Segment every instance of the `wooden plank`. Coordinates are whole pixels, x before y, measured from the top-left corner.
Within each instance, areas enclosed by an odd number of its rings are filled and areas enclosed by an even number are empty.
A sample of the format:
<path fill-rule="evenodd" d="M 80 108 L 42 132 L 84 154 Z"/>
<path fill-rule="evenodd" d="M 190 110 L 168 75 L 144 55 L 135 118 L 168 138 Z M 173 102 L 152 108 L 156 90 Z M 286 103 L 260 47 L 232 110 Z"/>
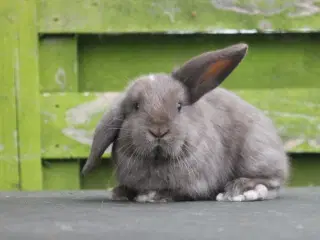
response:
<path fill-rule="evenodd" d="M 266 0 L 241 1 L 227 0 L 160 0 L 156 1 L 134 0 L 94 0 L 90 1 L 86 0 L 71 1 L 59 0 L 37 0 L 38 4 L 39 28 L 39 32 L 44 33 L 108 33 L 131 32 L 156 32 L 179 33 L 181 34 L 193 32 L 212 33 L 228 33 L 247 32 L 251 33 L 262 32 L 277 32 L 281 31 L 292 32 L 299 32 L 320 31 L 320 4 L 318 0 L 276 0 L 272 1 Z"/>
<path fill-rule="evenodd" d="M 74 36 L 46 36 L 41 38 L 39 52 L 40 50 L 40 92 L 78 92 L 78 66 L 77 43 L 77 38 Z M 80 170 L 78 161 L 72 161 L 54 162 L 44 161 L 43 175 L 44 189 L 49 190 L 65 190 L 80 189 Z M 50 138 L 50 141 L 57 142 L 52 146 L 59 149 L 60 145 L 56 140 L 54 135 L 49 137 L 47 129 L 42 121 L 41 126 L 42 132 L 41 139 L 45 137 Z M 59 103 L 55 103 L 54 108 L 59 108 Z M 42 113 L 47 113 L 46 109 L 42 109 Z M 51 116 L 49 112 L 47 116 Z"/>
<path fill-rule="evenodd" d="M 78 90 L 78 82 L 77 73 L 78 69 L 77 48 L 77 38 L 74 36 L 48 36 L 41 38 L 40 42 L 39 57 L 40 65 L 39 63 L 40 73 L 40 92 L 62 92 L 64 91 L 75 92 Z"/>
<path fill-rule="evenodd" d="M 38 66 L 38 43 L 36 11 L 36 7 L 35 0 L 24 1 L 16 0 L 11 0 L 16 4 L 15 9 L 17 12 L 17 34 L 18 42 L 16 49 L 18 56 L 18 60 L 16 72 L 17 75 L 16 80 L 17 104 L 18 110 L 18 133 L 19 141 L 21 190 L 42 190 L 42 175 L 40 149 L 41 149 L 40 136 L 40 106 L 39 89 Z"/>
<path fill-rule="evenodd" d="M 288 182 L 288 186 L 294 187 L 301 186 L 320 186 L 319 170 L 320 164 L 320 154 L 299 154 L 295 153 L 290 155 L 291 161 L 291 171 L 292 169 L 291 177 Z M 82 179 L 82 185 L 81 189 L 104 189 L 115 186 L 117 183 L 114 172 L 114 167 L 111 163 L 110 159 L 104 159 L 100 166 L 94 170 L 91 174 Z"/>
<path fill-rule="evenodd" d="M 17 133 L 16 116 L 15 81 L 18 62 L 18 54 L 16 49 L 17 45 L 16 27 L 15 18 L 16 18 L 15 5 L 12 1 L 3 1 L 0 6 L 0 23 L 1 27 L 0 36 L 0 49 L 1 47 L 0 56 L 0 90 L 0 190 L 17 190 L 20 188 L 19 175 L 19 161 L 18 156 Z"/>
<path fill-rule="evenodd" d="M 96 92 L 105 91 L 121 91 L 130 80 L 138 75 L 150 72 L 170 72 L 173 68 L 178 66 L 191 57 L 200 53 L 213 50 L 239 42 L 247 42 L 249 46 L 248 54 L 242 63 L 230 76 L 228 80 L 224 82 L 223 86 L 233 89 L 258 88 L 320 88 L 320 70 L 319 66 L 320 58 L 320 35 L 303 34 L 305 35 L 290 34 L 286 35 L 275 35 L 219 36 L 197 35 L 179 36 L 165 35 L 161 36 L 155 35 L 128 35 L 99 37 L 95 36 L 79 36 L 79 91 L 91 91 Z"/>
<path fill-rule="evenodd" d="M 50 92 L 59 92 L 61 95 L 64 92 L 77 92 L 78 88 L 78 70 L 77 39 L 72 36 L 51 36 L 41 40 L 40 55 L 42 61 L 40 65 L 41 87 L 41 91 L 46 91 L 45 96 Z M 59 142 L 56 142 L 55 135 L 49 136 L 50 132 L 47 133 L 46 122 L 42 122 L 42 137 L 52 140 L 52 148 L 57 149 L 61 148 Z M 51 118 L 52 116 L 48 109 L 42 107 L 41 105 L 42 112 L 46 117 Z M 57 101 L 50 106 L 53 108 L 58 108 L 65 103 Z"/>
<path fill-rule="evenodd" d="M 80 173 L 79 163 L 77 160 L 71 161 L 48 161 L 44 160 L 43 163 L 43 186 L 44 190 L 56 190 L 54 191 L 63 190 L 80 190 L 80 176 L 79 171 Z"/>
<path fill-rule="evenodd" d="M 99 167 L 93 170 L 92 173 L 82 178 L 82 182 L 81 187 L 83 189 L 106 189 L 112 187 L 113 187 L 117 184 L 115 173 L 115 169 L 110 159 L 104 159 L 104 160 Z M 84 165 L 84 160 L 83 163 Z"/>
<path fill-rule="evenodd" d="M 54 94 L 44 93 L 41 100 L 41 120 L 42 158 L 63 158 L 86 157 L 89 151 L 92 139 L 92 133 L 104 110 L 112 101 L 113 97 L 117 96 L 117 93 L 98 94 L 92 93 L 52 93 Z"/>
<path fill-rule="evenodd" d="M 42 154 L 43 158 L 85 158 L 88 156 L 92 139 L 92 135 L 95 127 L 102 115 L 104 110 L 109 107 L 117 93 L 77 93 L 51 94 L 47 93 L 42 95 L 41 102 L 41 115 L 42 139 L 43 143 L 42 148 Z M 251 103 L 265 111 L 267 115 L 273 119 L 285 143 L 287 151 L 292 152 L 320 152 L 320 101 L 318 89 L 251 89 L 239 90 L 234 91 Z M 110 146 L 104 155 L 109 157 Z"/>
<path fill-rule="evenodd" d="M 291 157 L 291 165 L 292 163 L 291 170 L 292 170 L 291 174 L 291 178 L 288 182 L 290 186 L 320 186 L 319 170 L 320 168 L 320 154 L 293 154 Z"/>
<path fill-rule="evenodd" d="M 319 89 L 265 89 L 263 90 L 257 89 L 255 90 L 235 90 L 236 93 L 252 104 L 265 111 L 266 114 L 274 121 L 285 144 L 287 150 L 291 152 L 320 152 L 320 104 Z"/>
<path fill-rule="evenodd" d="M 320 164 L 320 154 L 300 154 L 294 153 L 290 154 L 291 162 L 291 166 L 292 172 L 291 177 L 288 182 L 288 186 L 320 186 L 319 170 Z M 110 159 L 104 159 L 100 166 L 94 170 L 91 174 L 82 179 L 82 189 L 104 189 L 115 186 L 117 182 L 115 177 L 114 168 L 111 163 Z"/>

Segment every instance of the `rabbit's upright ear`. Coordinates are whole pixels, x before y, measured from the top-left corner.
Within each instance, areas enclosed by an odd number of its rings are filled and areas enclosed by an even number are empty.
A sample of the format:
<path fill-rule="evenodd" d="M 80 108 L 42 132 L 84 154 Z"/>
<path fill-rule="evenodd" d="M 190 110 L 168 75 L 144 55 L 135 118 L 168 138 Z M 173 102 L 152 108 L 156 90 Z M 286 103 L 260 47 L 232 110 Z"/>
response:
<path fill-rule="evenodd" d="M 124 117 L 122 103 L 122 99 L 114 105 L 109 111 L 105 113 L 96 128 L 94 134 L 90 154 L 81 172 L 83 176 L 88 173 L 101 161 L 101 157 L 105 151 L 109 146 L 115 140 L 122 125 Z"/>
<path fill-rule="evenodd" d="M 185 84 L 189 91 L 190 95 L 190 102 L 191 104 L 195 102 L 208 92 L 213 89 L 220 85 L 227 76 L 234 70 L 244 57 L 247 53 L 248 45 L 243 43 L 238 44 L 234 45 L 225 48 L 210 52 L 207 52 L 192 58 L 172 73 L 173 78 L 180 81 Z"/>

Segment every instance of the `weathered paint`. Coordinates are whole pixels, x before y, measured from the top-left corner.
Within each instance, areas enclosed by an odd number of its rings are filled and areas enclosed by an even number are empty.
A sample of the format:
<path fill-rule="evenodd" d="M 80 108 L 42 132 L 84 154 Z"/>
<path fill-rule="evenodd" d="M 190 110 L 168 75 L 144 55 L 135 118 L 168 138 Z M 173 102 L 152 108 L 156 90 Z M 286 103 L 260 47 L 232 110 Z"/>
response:
<path fill-rule="evenodd" d="M 320 4 L 318 0 L 253 0 L 249 1 L 245 0 L 238 1 L 230 0 L 159 0 L 155 1 L 135 0 L 104 0 L 94 1 L 82 0 L 78 1 L 50 0 L 38 0 L 39 33 L 113 33 L 136 32 L 192 32 L 213 33 L 218 29 L 256 29 L 263 32 L 278 31 L 295 32 L 299 32 L 299 29 L 310 29 L 310 31 L 318 31 L 320 28 L 320 21 L 319 12 Z M 261 21 L 268 21 L 269 23 L 267 28 L 261 25 Z"/>
<path fill-rule="evenodd" d="M 78 85 L 77 72 L 78 74 L 77 43 L 76 38 L 72 36 L 56 36 L 52 37 L 44 37 L 40 39 L 39 46 L 39 54 L 40 76 L 40 92 L 51 92 L 78 91 Z"/>
<path fill-rule="evenodd" d="M 114 93 L 99 94 L 93 93 L 67 93 L 65 94 L 54 93 L 50 94 L 46 94 L 42 97 L 41 106 L 44 110 L 41 114 L 42 124 L 41 122 L 43 144 L 42 151 L 42 156 L 45 158 L 60 158 L 81 157 L 85 157 L 89 151 L 93 132 L 95 125 L 103 112 L 109 105 L 116 94 Z M 50 154 L 50 153 L 58 152 L 60 154 Z"/>
<path fill-rule="evenodd" d="M 271 16 L 280 14 L 285 12 L 286 16 L 293 18 L 298 17 L 311 16 L 316 14 L 320 12 L 319 1 L 317 0 L 262 0 L 250 0 L 252 1 L 244 0 L 237 1 L 231 0 L 211 0 L 211 1 L 215 8 L 234 12 L 242 14 L 252 15 L 256 15 Z"/>
<path fill-rule="evenodd" d="M 55 77 L 55 81 L 59 86 L 61 90 L 64 90 L 66 86 L 66 74 L 64 69 L 60 67 L 59 67 L 56 72 Z"/>
<path fill-rule="evenodd" d="M 17 140 L 13 133 L 17 130 L 16 113 L 15 80 L 16 71 L 14 67 L 17 61 L 15 53 L 18 43 L 15 33 L 17 13 L 15 10 L 15 1 L 6 1 L 1 3 L 1 8 L 0 23 L 1 27 L 0 36 L 0 44 L 1 48 L 0 55 L 0 190 L 19 190 L 19 174 L 18 153 Z"/>
<path fill-rule="evenodd" d="M 84 158 L 88 156 L 93 133 L 95 127 L 104 112 L 110 106 L 116 95 L 115 93 L 93 93 L 89 94 L 67 94 L 63 96 L 54 94 L 42 98 L 42 109 L 46 110 L 45 114 L 42 114 L 42 137 L 43 141 L 42 156 L 46 158 L 80 157 Z M 285 143 L 286 150 L 290 152 L 320 152 L 320 146 L 317 142 L 320 137 L 320 133 L 318 130 L 320 123 L 320 101 L 318 89 L 267 89 L 263 90 L 259 89 L 251 90 L 247 89 L 245 90 L 236 90 L 235 92 L 254 105 L 265 111 L 267 115 L 273 119 Z M 106 155 L 109 155 L 111 147 L 106 151 Z M 55 116 L 53 119 L 50 115 Z M 55 107 L 59 104 L 59 108 Z"/>
<path fill-rule="evenodd" d="M 248 88 L 252 89 L 271 88 L 320 88 L 320 70 L 319 66 L 320 58 L 320 35 L 299 34 L 285 35 L 222 35 L 217 36 L 199 35 L 187 35 L 182 36 L 172 35 L 134 35 L 112 36 L 79 36 L 79 91 L 121 91 L 128 82 L 136 76 L 150 72 L 169 72 L 191 57 L 206 51 L 210 51 L 239 42 L 245 42 L 249 44 L 248 54 L 244 60 L 222 85 L 234 89 L 241 89 Z"/>
<path fill-rule="evenodd" d="M 279 132 L 283 139 L 287 150 L 291 152 L 320 152 L 320 143 L 319 145 L 320 133 L 319 129 L 320 123 L 320 104 L 319 89 L 267 89 L 263 90 L 237 90 L 236 92 L 245 99 L 246 99 L 254 105 L 264 110 L 266 114 L 272 118 L 279 130 Z"/>
<path fill-rule="evenodd" d="M 99 115 L 111 104 L 114 99 L 118 94 L 112 92 L 100 95 L 96 100 L 89 102 L 81 104 L 75 107 L 68 110 L 65 115 L 66 119 L 67 127 L 62 130 L 63 134 L 75 140 L 80 143 L 85 144 L 91 145 L 92 141 L 92 132 L 84 129 L 78 129 L 78 127 L 89 122 L 93 116 L 97 114 Z"/>
<path fill-rule="evenodd" d="M 16 5 L 17 16 L 16 29 L 16 37 L 18 38 L 17 51 L 17 58 L 15 71 L 16 75 L 16 85 L 17 113 L 19 152 L 21 190 L 42 190 L 42 184 L 41 158 L 40 127 L 40 104 L 39 87 L 38 64 L 38 39 L 36 27 L 36 5 L 35 0 L 26 1 L 12 0 Z"/>

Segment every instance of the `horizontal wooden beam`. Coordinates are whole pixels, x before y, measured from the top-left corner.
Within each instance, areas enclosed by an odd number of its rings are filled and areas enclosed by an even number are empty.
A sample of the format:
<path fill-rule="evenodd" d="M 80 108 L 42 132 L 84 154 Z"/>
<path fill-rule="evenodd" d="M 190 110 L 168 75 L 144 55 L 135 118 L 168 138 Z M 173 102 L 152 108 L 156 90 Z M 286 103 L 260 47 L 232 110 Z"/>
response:
<path fill-rule="evenodd" d="M 154 32 L 177 33 L 181 34 L 197 32 L 216 34 L 216 33 L 233 34 L 231 33 L 282 32 L 311 32 L 320 30 L 320 3 L 316 0 L 291 0 L 257 1 L 205 0 L 160 0 L 156 1 L 136 0 L 80 0 L 76 1 L 54 0 L 38 0 L 39 33 L 101 33 L 146 32 Z"/>
<path fill-rule="evenodd" d="M 254 89 L 285 88 L 320 88 L 320 70 L 319 66 L 320 58 L 320 35 L 298 34 L 280 35 L 275 36 L 269 35 L 257 35 L 235 36 L 225 35 L 221 36 L 195 35 L 182 36 L 166 35 L 159 36 L 147 35 L 98 36 L 88 35 L 78 37 L 79 75 L 79 91 L 99 92 L 121 91 L 131 79 L 139 75 L 151 72 L 169 72 L 190 58 L 201 53 L 218 49 L 240 42 L 247 42 L 250 48 L 247 55 L 240 65 L 223 84 L 227 88 L 237 89 L 250 88 Z M 55 75 L 45 75 L 53 80 Z M 40 82 L 48 82 L 49 80 L 42 78 Z"/>
<path fill-rule="evenodd" d="M 80 168 L 79 161 L 75 160 L 76 161 L 49 161 L 44 160 L 42 169 L 43 177 L 43 190 L 52 190 L 56 191 L 61 190 L 77 190 L 81 189 Z"/>
<path fill-rule="evenodd" d="M 43 93 L 41 100 L 41 118 L 42 158 L 85 158 L 88 156 L 94 128 L 101 117 L 103 112 L 108 108 L 117 93 Z M 265 111 L 265 113 L 273 119 L 285 143 L 287 151 L 292 152 L 320 152 L 320 137 L 319 133 L 320 121 L 320 101 L 318 89 L 278 89 L 274 90 L 270 89 L 247 89 L 234 91 L 249 102 Z M 109 155 L 110 147 L 105 155 Z"/>

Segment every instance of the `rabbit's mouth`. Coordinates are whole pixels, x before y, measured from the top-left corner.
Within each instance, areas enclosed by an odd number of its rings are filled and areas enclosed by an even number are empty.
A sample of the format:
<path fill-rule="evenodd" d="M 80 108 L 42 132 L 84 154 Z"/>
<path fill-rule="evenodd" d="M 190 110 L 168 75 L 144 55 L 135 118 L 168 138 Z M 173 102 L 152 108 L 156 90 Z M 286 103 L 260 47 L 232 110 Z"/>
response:
<path fill-rule="evenodd" d="M 157 145 L 154 150 L 155 160 L 158 161 L 161 156 L 163 151 L 161 147 L 158 145 Z"/>
<path fill-rule="evenodd" d="M 149 153 L 151 157 L 151 159 L 155 161 L 156 162 L 163 162 L 170 161 L 170 160 L 183 155 L 185 151 L 184 146 L 188 144 L 186 144 L 186 139 L 180 141 L 176 141 L 173 139 L 153 139 L 149 144 Z"/>
<path fill-rule="evenodd" d="M 164 160 L 168 159 L 168 154 L 162 146 L 158 144 L 158 145 L 155 146 L 152 151 L 153 158 L 155 162 L 163 161 Z"/>

